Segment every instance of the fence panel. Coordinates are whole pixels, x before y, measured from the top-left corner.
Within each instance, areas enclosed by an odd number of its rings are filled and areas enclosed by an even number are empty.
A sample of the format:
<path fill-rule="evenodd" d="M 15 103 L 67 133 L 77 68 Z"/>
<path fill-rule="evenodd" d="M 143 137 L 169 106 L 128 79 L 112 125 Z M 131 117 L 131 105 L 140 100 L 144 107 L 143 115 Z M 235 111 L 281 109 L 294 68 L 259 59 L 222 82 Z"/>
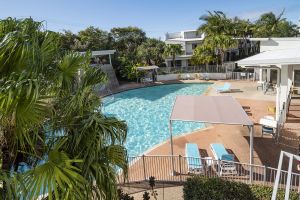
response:
<path fill-rule="evenodd" d="M 128 177 L 124 177 L 123 173 L 119 171 L 119 185 L 125 182 L 136 182 L 148 180 L 153 175 L 157 181 L 178 182 L 182 182 L 195 174 L 200 174 L 206 177 L 220 177 L 227 180 L 240 182 L 248 184 L 253 183 L 272 187 L 275 180 L 277 169 L 269 167 L 257 165 L 252 165 L 245 163 L 215 160 L 210 158 L 202 158 L 202 159 L 190 157 L 174 156 L 144 156 L 131 157 L 128 158 L 129 166 L 128 173 Z M 291 182 L 291 189 L 300 193 L 299 183 L 300 185 L 300 174 L 292 173 Z M 280 178 L 280 188 L 285 188 L 287 181 L 287 171 L 282 170 Z M 252 168 L 252 182 L 250 182 L 250 168 Z"/>
<path fill-rule="evenodd" d="M 231 72 L 227 73 L 227 79 L 238 80 L 254 80 L 252 81 L 256 80 L 256 76 L 255 73 L 245 72 Z"/>

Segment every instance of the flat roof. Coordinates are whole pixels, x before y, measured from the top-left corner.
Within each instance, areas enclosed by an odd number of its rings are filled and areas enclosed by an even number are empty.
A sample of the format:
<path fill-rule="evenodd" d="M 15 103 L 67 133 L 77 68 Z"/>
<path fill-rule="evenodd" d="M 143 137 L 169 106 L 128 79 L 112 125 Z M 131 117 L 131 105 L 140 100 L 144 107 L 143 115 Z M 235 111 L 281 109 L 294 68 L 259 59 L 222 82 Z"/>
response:
<path fill-rule="evenodd" d="M 250 66 L 262 66 L 281 65 L 300 64 L 300 48 L 298 47 L 299 48 L 294 48 L 277 50 L 273 50 L 262 52 L 253 56 L 240 60 L 236 62 L 239 66 L 245 67 Z"/>
<path fill-rule="evenodd" d="M 270 40 L 277 41 L 300 41 L 300 37 L 273 37 L 269 38 L 247 38 L 251 41 L 272 41 Z"/>
<path fill-rule="evenodd" d="M 218 124 L 243 125 L 252 126 L 253 122 L 251 121 L 246 113 L 240 104 L 231 96 L 196 96 L 188 95 L 186 96 L 177 96 L 174 104 L 172 112 L 170 118 L 171 121 L 185 121 L 200 122 Z"/>
<path fill-rule="evenodd" d="M 196 37 L 198 38 L 194 37 L 196 38 L 177 38 L 167 39 L 165 40 L 166 42 L 171 41 L 185 42 L 194 41 L 203 41 L 204 39 L 204 37 Z"/>

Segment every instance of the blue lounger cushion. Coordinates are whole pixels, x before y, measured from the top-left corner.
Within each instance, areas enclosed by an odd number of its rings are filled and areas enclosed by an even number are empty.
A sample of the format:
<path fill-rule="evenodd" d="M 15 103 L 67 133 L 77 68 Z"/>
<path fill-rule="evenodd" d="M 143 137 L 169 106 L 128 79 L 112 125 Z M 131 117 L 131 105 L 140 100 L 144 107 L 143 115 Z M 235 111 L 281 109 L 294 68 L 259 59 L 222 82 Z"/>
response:
<path fill-rule="evenodd" d="M 223 144 L 215 143 L 216 144 L 211 144 L 211 148 L 214 153 L 216 157 L 216 159 L 220 160 L 233 161 L 234 161 L 234 157 L 233 155 L 228 153 Z"/>
<path fill-rule="evenodd" d="M 217 88 L 217 91 L 221 92 L 224 91 L 229 91 L 231 87 L 231 84 L 229 83 L 224 83 L 224 85 L 220 87 Z"/>
<path fill-rule="evenodd" d="M 199 153 L 198 145 L 193 143 L 187 143 L 185 148 L 187 160 L 188 161 L 188 165 L 189 169 L 197 169 L 202 167 L 202 163 L 200 154 Z"/>

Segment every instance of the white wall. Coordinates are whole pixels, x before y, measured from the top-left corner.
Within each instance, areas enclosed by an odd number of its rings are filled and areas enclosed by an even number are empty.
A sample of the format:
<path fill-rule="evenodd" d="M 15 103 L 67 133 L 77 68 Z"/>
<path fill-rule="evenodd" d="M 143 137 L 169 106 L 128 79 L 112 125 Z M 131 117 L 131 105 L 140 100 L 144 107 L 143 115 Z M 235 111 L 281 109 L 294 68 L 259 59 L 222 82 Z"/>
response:
<path fill-rule="evenodd" d="M 165 81 L 174 80 L 178 80 L 183 76 L 187 74 L 194 78 L 196 74 L 200 76 L 200 80 L 201 79 L 202 79 L 201 77 L 208 77 L 208 79 L 213 80 L 226 80 L 227 78 L 226 73 L 184 73 L 182 74 L 171 74 L 161 75 L 157 75 L 157 81 Z"/>
<path fill-rule="evenodd" d="M 260 50 L 261 52 L 265 51 L 274 50 L 284 49 L 295 48 L 300 48 L 300 38 L 270 38 L 269 40 L 265 41 L 261 41 L 260 44 Z"/>

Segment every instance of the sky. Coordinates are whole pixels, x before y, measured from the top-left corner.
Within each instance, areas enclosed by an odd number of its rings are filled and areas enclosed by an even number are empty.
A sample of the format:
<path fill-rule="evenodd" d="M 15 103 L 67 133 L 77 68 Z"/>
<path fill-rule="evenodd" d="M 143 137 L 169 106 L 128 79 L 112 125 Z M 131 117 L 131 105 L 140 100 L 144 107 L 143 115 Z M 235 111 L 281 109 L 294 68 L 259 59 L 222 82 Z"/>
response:
<path fill-rule="evenodd" d="M 300 0 L 0 0 L 0 19 L 8 17 L 24 18 L 30 16 L 36 20 L 45 21 L 45 26 L 50 30 L 57 31 L 70 30 L 73 32 L 77 32 L 89 26 L 94 26 L 107 31 L 114 27 L 136 26 L 142 28 L 146 33 L 148 37 L 152 37 L 164 39 L 165 33 L 170 32 L 177 32 L 183 30 L 197 29 L 201 24 L 199 17 L 203 15 L 209 11 L 218 10 L 222 11 L 229 16 L 238 16 L 245 19 L 256 20 L 260 14 L 271 11 L 278 14 L 285 8 L 285 13 L 284 17 L 293 22 L 298 24 L 300 17 Z"/>

